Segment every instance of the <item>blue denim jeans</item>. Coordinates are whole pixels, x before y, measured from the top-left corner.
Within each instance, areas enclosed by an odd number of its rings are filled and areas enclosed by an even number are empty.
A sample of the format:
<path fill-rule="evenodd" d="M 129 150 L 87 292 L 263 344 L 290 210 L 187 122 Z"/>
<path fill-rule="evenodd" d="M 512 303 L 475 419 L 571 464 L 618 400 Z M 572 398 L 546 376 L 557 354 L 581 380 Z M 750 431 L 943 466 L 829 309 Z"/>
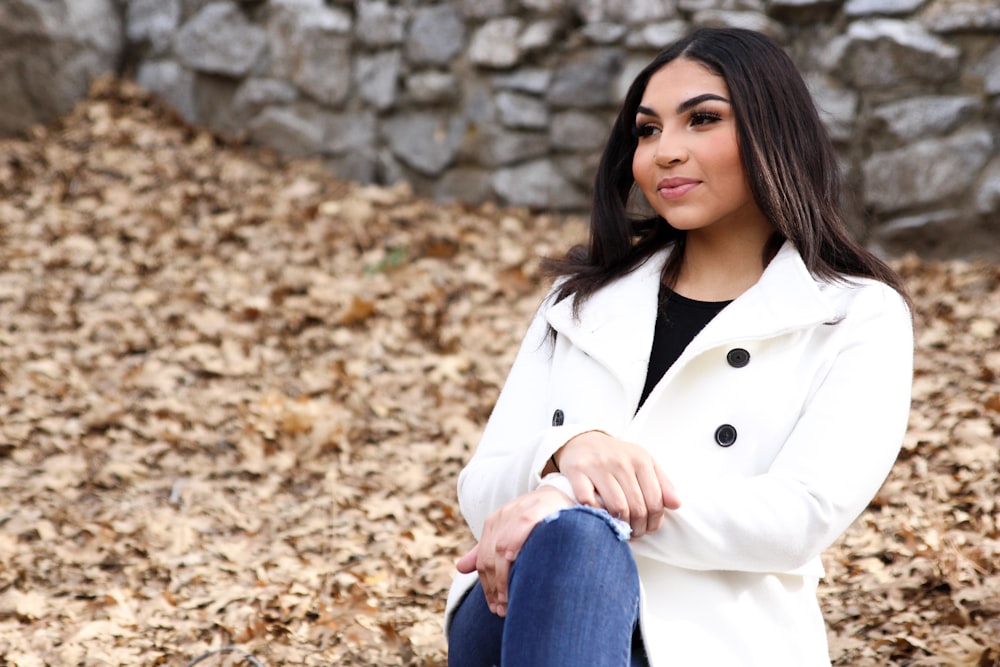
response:
<path fill-rule="evenodd" d="M 489 612 L 480 583 L 476 584 L 456 610 L 449 629 L 449 667 L 581 667 L 648 667 L 638 630 L 639 578 L 625 532 L 606 512 L 583 506 L 560 511 L 535 526 L 511 568 L 506 619 Z"/>

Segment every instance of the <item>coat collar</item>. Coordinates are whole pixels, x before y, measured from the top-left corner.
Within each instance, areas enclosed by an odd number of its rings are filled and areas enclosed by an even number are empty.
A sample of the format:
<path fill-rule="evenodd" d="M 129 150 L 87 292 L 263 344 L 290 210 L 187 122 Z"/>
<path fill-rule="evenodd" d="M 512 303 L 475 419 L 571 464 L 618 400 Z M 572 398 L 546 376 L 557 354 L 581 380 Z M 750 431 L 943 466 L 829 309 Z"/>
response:
<path fill-rule="evenodd" d="M 547 321 L 559 335 L 566 337 L 577 347 L 603 365 L 617 377 L 628 394 L 635 393 L 636 402 L 645 380 L 655 323 L 661 272 L 669 251 L 665 249 L 656 254 L 636 269 L 597 292 L 585 304 L 578 319 L 573 316 L 572 299 L 566 299 L 549 307 L 546 312 Z M 700 352 L 738 340 L 762 339 L 813 326 L 836 319 L 835 309 L 823 293 L 822 287 L 810 274 L 798 252 L 790 242 L 786 242 L 766 268 L 759 281 L 727 307 L 698 334 L 675 365 L 679 365 Z"/>

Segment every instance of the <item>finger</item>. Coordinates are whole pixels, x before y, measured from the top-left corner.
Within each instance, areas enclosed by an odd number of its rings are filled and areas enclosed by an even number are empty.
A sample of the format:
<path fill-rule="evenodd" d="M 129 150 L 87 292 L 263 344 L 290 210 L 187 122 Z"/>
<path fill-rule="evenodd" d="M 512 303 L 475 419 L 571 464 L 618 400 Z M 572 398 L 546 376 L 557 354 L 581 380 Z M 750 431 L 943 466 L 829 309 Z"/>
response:
<path fill-rule="evenodd" d="M 500 617 L 505 617 L 506 613 L 506 607 L 508 596 L 508 580 L 511 561 L 505 556 L 498 555 L 496 563 L 495 585 L 496 583 L 495 604 L 491 609 Z"/>
<path fill-rule="evenodd" d="M 593 482 L 586 474 L 578 472 L 566 473 L 570 482 L 578 503 L 584 505 L 595 507 L 600 507 L 595 496 L 595 487 Z"/>
<path fill-rule="evenodd" d="M 491 611 L 494 611 L 496 603 L 495 586 L 495 577 L 496 563 L 494 517 L 492 516 L 486 521 L 480 543 L 476 566 L 486 602 Z"/>
<path fill-rule="evenodd" d="M 515 561 L 528 537 L 538 522 L 531 513 L 520 516 L 518 521 L 507 524 L 507 532 L 498 536 L 496 548 L 495 580 L 494 584 L 496 592 L 495 596 L 498 606 L 506 607 L 508 593 L 509 575 L 511 564 Z M 499 610 L 498 615 L 503 615 Z"/>
<path fill-rule="evenodd" d="M 457 570 L 463 574 L 467 574 L 477 570 L 476 566 L 479 549 L 479 544 L 477 543 L 473 548 L 459 559 L 456 565 Z"/>
<path fill-rule="evenodd" d="M 596 485 L 597 491 L 603 501 L 604 507 L 610 515 L 627 523 L 630 523 L 630 510 L 627 496 L 617 478 L 612 475 L 609 474 L 601 476 Z"/>
<path fill-rule="evenodd" d="M 637 461 L 624 460 L 616 471 L 616 480 L 622 491 L 628 509 L 622 519 L 629 523 L 634 537 L 640 537 L 647 532 L 650 513 L 649 503 L 640 478 L 645 474 L 644 469 L 648 471 L 648 475 L 653 477 L 657 497 L 659 493 L 658 483 L 655 482 L 655 474 L 650 470 L 644 455 Z"/>
<path fill-rule="evenodd" d="M 646 524 L 643 532 L 648 533 L 656 531 L 662 523 L 664 507 L 663 502 L 663 492 L 656 471 L 654 462 L 650 461 L 644 465 L 640 465 L 636 471 L 636 476 L 646 508 Z"/>
<path fill-rule="evenodd" d="M 678 509 L 681 505 L 680 499 L 677 497 L 673 483 L 669 479 L 659 466 L 655 465 L 656 473 L 659 480 L 660 486 L 663 496 L 663 504 L 665 509 L 674 510 Z"/>

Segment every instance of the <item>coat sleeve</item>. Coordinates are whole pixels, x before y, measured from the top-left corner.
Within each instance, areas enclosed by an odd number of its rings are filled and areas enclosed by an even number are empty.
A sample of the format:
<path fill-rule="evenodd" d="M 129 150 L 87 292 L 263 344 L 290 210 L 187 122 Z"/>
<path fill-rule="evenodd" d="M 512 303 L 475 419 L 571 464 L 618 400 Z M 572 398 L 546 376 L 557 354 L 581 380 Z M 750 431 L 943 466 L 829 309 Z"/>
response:
<path fill-rule="evenodd" d="M 537 488 L 542 481 L 540 474 L 551 455 L 569 440 L 581 433 L 599 428 L 593 424 L 571 423 L 554 426 L 550 410 L 550 388 L 554 349 L 544 311 L 551 300 L 547 299 L 533 319 L 523 340 L 473 457 L 458 477 L 458 497 L 461 510 L 476 539 L 480 538 L 485 519 L 491 513 L 513 499 Z M 566 484 L 553 484 L 561 490 L 566 490 Z"/>
<path fill-rule="evenodd" d="M 661 530 L 632 542 L 634 553 L 680 567 L 699 570 L 823 573 L 817 557 L 859 516 L 884 482 L 899 452 L 908 421 L 912 381 L 913 351 L 912 321 L 904 300 L 894 291 L 882 285 L 854 303 L 843 322 L 834 359 L 816 383 L 791 432 L 767 472 L 754 476 L 700 477 L 696 483 L 677 485 L 682 508 L 668 513 Z"/>

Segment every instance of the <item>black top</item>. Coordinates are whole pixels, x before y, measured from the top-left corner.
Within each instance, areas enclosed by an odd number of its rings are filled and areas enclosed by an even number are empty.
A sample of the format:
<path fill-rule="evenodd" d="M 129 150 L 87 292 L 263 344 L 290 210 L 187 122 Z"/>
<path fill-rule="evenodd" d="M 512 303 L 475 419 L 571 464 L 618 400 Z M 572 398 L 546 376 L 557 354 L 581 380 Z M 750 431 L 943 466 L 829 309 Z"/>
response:
<path fill-rule="evenodd" d="M 660 287 L 659 302 L 653 340 L 645 384 L 639 404 L 640 408 L 653 388 L 696 335 L 731 301 L 713 302 L 698 301 L 679 295 L 665 286 Z"/>

